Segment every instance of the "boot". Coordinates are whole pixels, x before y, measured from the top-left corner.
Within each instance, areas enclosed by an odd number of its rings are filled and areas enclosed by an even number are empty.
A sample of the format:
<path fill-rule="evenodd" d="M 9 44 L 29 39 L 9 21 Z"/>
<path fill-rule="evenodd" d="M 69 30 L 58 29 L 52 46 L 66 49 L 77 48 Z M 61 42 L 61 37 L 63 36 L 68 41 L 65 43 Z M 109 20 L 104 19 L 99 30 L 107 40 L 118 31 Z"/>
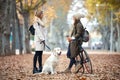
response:
<path fill-rule="evenodd" d="M 37 67 L 34 67 L 33 70 L 33 74 L 38 73 L 38 71 Z"/>
<path fill-rule="evenodd" d="M 80 63 L 77 63 L 75 66 L 75 73 L 79 73 L 78 72 L 82 66 Z"/>
<path fill-rule="evenodd" d="M 71 69 L 69 68 L 68 68 L 63 72 L 66 73 L 71 73 Z"/>
<path fill-rule="evenodd" d="M 40 69 L 38 71 L 39 73 L 42 72 L 42 66 L 38 68 Z"/>

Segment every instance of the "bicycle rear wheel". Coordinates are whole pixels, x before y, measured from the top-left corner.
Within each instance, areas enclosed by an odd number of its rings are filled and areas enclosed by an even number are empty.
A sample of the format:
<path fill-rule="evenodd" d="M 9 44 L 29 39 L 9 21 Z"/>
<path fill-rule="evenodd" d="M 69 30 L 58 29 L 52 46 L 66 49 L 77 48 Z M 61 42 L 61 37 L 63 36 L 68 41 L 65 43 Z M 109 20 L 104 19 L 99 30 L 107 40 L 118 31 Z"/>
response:
<path fill-rule="evenodd" d="M 92 64 L 90 59 L 86 51 L 84 49 L 83 54 L 83 64 L 85 68 L 88 73 L 92 74 L 93 70 L 92 72 Z"/>

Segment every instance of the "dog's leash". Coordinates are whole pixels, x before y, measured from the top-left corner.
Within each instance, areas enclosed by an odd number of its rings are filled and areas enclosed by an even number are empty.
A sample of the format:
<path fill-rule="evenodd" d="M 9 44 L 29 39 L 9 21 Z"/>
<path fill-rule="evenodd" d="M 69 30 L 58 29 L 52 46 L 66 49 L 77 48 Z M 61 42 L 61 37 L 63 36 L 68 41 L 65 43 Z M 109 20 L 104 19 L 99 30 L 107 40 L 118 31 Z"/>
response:
<path fill-rule="evenodd" d="M 51 51 L 50 47 L 49 46 L 45 44 L 45 40 L 44 40 L 39 43 L 41 44 L 42 43 Z"/>
<path fill-rule="evenodd" d="M 50 47 L 49 46 L 45 44 L 46 47 L 51 51 Z"/>

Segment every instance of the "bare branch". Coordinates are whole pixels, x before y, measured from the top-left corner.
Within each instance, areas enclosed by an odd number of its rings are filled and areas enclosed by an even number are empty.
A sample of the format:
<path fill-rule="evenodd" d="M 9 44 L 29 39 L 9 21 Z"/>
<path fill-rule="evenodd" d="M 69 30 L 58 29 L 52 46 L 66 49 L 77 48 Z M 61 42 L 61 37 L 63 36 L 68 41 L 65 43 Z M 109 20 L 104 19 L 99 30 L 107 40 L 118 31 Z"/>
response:
<path fill-rule="evenodd" d="M 40 1 L 37 3 L 36 4 L 32 9 L 34 10 L 38 8 L 40 6 L 41 6 L 46 3 L 46 0 L 41 0 L 43 1 Z"/>
<path fill-rule="evenodd" d="M 20 14 L 22 14 L 22 13 L 21 9 L 17 6 L 16 7 Z"/>
<path fill-rule="evenodd" d="M 21 11 L 25 10 L 23 9 L 23 5 L 22 0 L 18 0 L 20 1 L 20 5 Z"/>
<path fill-rule="evenodd" d="M 30 5 L 31 6 L 32 6 L 33 0 L 31 0 Z"/>

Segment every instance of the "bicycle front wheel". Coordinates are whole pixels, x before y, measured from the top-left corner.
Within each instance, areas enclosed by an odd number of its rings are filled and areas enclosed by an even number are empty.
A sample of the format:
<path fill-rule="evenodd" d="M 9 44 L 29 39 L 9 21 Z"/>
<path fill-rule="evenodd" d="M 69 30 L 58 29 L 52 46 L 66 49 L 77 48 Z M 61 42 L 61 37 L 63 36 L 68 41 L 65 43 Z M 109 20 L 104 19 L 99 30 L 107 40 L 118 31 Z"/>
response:
<path fill-rule="evenodd" d="M 76 73 L 80 72 L 81 73 L 83 74 L 84 72 L 84 66 L 82 61 L 82 57 L 83 57 L 81 53 L 80 52 L 79 57 L 77 55 L 76 60 L 76 64 L 80 64 L 81 66 L 77 72 Z"/>
<path fill-rule="evenodd" d="M 90 59 L 86 51 L 84 49 L 83 54 L 83 63 L 85 68 L 88 73 L 92 74 L 93 70 L 92 72 L 92 64 Z"/>

